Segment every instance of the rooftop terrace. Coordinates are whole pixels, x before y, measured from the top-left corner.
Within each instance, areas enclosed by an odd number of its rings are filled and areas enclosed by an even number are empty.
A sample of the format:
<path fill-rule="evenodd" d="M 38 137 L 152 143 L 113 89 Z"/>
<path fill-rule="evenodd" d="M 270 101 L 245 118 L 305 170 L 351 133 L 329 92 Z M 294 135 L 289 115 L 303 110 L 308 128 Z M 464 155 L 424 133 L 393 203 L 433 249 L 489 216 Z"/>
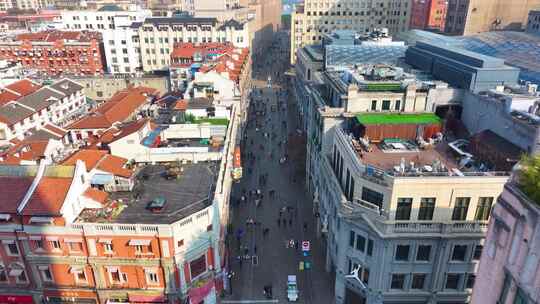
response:
<path fill-rule="evenodd" d="M 103 209 L 95 210 L 86 210 L 81 213 L 78 222 L 103 222 L 124 223 L 169 224 L 182 219 L 211 205 L 212 203 L 219 166 L 218 162 L 201 162 L 196 164 L 181 164 L 171 167 L 163 165 L 150 165 L 145 167 L 138 173 L 136 186 L 133 192 L 111 195 L 111 199 Z M 150 202 L 157 199 L 166 201 L 162 209 L 158 212 L 153 212 L 146 208 Z"/>

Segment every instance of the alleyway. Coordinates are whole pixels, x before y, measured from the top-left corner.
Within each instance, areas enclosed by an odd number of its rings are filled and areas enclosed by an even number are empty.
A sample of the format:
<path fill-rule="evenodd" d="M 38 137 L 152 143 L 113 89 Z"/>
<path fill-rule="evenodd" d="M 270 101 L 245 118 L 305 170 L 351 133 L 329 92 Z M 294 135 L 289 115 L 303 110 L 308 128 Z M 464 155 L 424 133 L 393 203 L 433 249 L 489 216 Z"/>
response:
<path fill-rule="evenodd" d="M 232 279 L 232 295 L 228 295 L 222 303 L 287 303 L 286 287 L 288 275 L 297 275 L 298 279 L 299 299 L 298 303 L 315 304 L 332 304 L 334 285 L 330 275 L 324 271 L 324 253 L 320 243 L 315 237 L 312 205 L 304 190 L 305 137 L 297 131 L 297 117 L 295 103 L 290 96 L 290 79 L 286 79 L 283 73 L 288 67 L 288 55 L 277 51 L 288 47 L 288 42 L 281 40 L 281 46 L 270 49 L 263 59 L 254 63 L 254 92 L 249 111 L 247 138 L 244 140 L 242 160 L 244 174 L 241 182 L 235 185 L 233 191 L 233 233 L 229 241 L 230 263 L 235 274 Z M 310 256 L 306 257 L 302 256 L 301 245 L 285 247 L 289 239 L 299 243 L 305 239 L 311 242 Z M 267 299 L 263 293 L 264 286 L 272 285 L 273 299 Z M 298 270 L 301 261 L 310 263 L 310 269 Z M 251 196 L 250 191 L 257 192 L 258 188 L 263 196 L 257 207 L 257 193 Z M 268 86 L 267 76 L 271 76 L 271 87 Z M 279 159 L 287 158 L 282 165 Z"/>

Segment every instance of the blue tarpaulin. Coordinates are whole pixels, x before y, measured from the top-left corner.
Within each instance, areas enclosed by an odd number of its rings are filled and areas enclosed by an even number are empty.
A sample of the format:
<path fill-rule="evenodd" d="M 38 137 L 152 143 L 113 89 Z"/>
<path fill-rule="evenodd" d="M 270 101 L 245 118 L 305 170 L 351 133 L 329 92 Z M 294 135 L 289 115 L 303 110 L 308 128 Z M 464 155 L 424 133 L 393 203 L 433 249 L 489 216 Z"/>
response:
<path fill-rule="evenodd" d="M 96 174 L 92 177 L 91 182 L 91 184 L 96 185 L 105 185 L 111 183 L 113 180 L 114 176 L 109 174 Z"/>

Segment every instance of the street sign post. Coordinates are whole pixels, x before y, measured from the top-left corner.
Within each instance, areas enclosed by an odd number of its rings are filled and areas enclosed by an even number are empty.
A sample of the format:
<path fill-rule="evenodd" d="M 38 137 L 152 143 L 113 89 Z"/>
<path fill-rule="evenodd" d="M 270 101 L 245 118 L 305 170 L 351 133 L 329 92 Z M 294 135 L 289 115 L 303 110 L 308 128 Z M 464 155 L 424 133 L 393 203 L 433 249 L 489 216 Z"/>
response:
<path fill-rule="evenodd" d="M 310 251 L 310 242 L 308 241 L 302 241 L 302 251 Z"/>

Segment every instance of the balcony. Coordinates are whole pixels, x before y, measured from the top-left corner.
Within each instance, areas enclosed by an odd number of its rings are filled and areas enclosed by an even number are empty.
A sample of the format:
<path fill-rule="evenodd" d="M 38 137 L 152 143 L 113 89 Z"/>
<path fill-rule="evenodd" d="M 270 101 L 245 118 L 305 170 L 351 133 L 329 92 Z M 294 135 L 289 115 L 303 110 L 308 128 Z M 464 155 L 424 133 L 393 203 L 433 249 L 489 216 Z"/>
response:
<path fill-rule="evenodd" d="M 416 234 L 484 234 L 487 232 L 488 222 L 468 221 L 436 223 L 432 222 L 412 222 L 392 221 L 380 222 L 380 221 L 368 219 L 370 221 L 384 234 L 407 234 L 411 233 Z"/>

